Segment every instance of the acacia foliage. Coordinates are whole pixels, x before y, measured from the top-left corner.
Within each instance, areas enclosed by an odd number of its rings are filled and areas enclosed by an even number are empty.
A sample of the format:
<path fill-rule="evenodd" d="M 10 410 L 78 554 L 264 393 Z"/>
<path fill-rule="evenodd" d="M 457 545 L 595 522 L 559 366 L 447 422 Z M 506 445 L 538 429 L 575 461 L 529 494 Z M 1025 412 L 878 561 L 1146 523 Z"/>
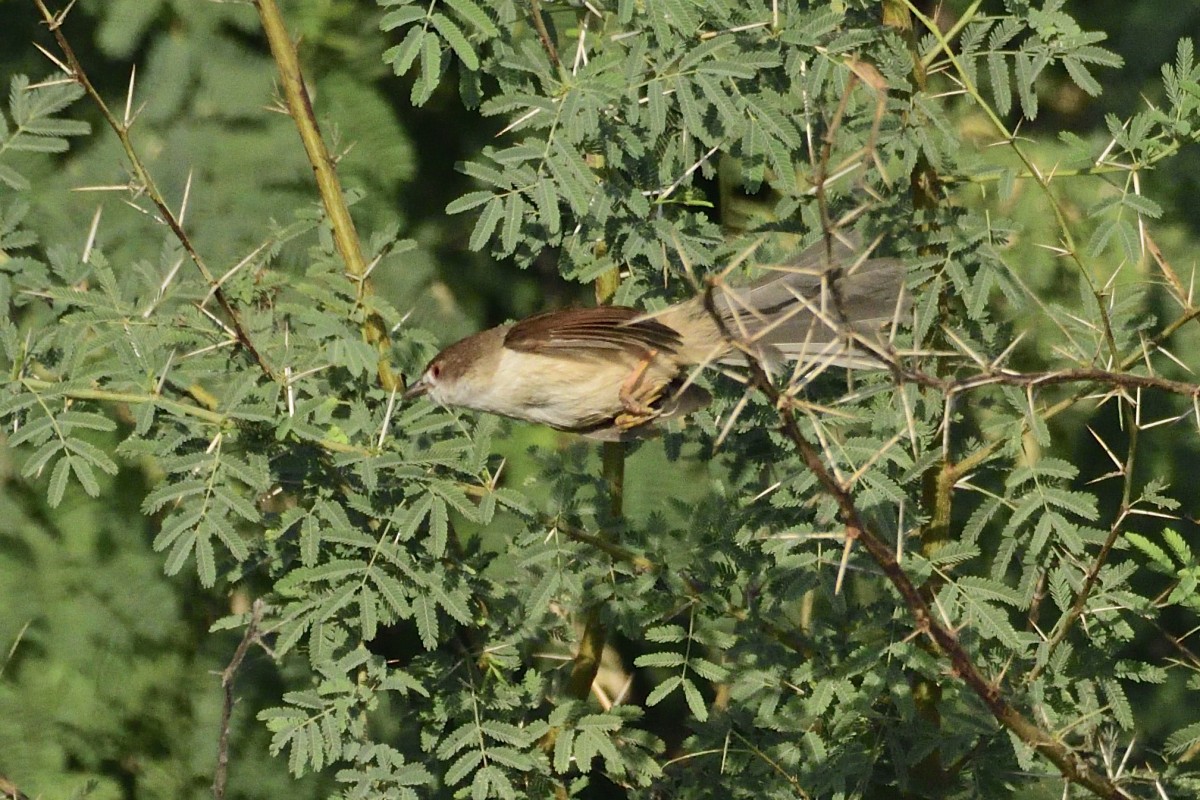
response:
<path fill-rule="evenodd" d="M 1119 61 L 1056 2 L 972 4 L 947 35 L 906 4 L 846 3 L 624 2 L 575 6 L 476 0 L 385 2 L 381 22 L 396 44 L 382 54 L 419 106 L 452 90 L 498 131 L 497 142 L 461 166 L 478 185 L 446 208 L 471 220 L 467 246 L 528 266 L 550 255 L 565 278 L 588 282 L 621 271 L 617 301 L 652 306 L 697 292 L 696 279 L 746 255 L 762 263 L 841 228 L 905 258 L 916 303 L 891 356 L 895 368 L 875 374 L 784 377 L 796 432 L 781 430 L 781 409 L 753 387 L 702 374 L 718 400 L 659 448 L 671 471 L 703 467 L 680 498 L 657 497 L 654 512 L 618 517 L 584 445 L 541 450 L 515 478 L 496 454 L 510 429 L 493 419 L 398 403 L 378 381 L 378 350 L 363 340 L 364 322 L 382 318 L 394 341 L 385 355 L 412 376 L 434 344 L 403 312 L 420 298 L 365 291 L 346 275 L 324 216 L 308 207 L 259 233 L 260 244 L 204 276 L 185 242 L 147 217 L 136 220 L 157 251 L 135 258 L 121 241 L 50 245 L 30 226 L 26 153 L 58 152 L 89 131 L 66 111 L 78 88 L 14 78 L 1 134 L 0 297 L 12 312 L 0 325 L 6 369 L 0 411 L 21 479 L 44 488 L 47 514 L 81 493 L 103 499 L 122 464 L 144 470 L 154 483 L 141 500 L 166 572 L 264 602 L 220 619 L 217 630 L 252 626 L 281 668 L 282 698 L 259 715 L 291 774 L 332 773 L 342 797 L 527 796 L 620 792 L 633 796 L 994 796 L 1011 790 L 1059 792 L 1064 770 L 1028 731 L 1006 727 L 926 632 L 886 568 L 896 565 L 993 690 L 1085 769 L 1133 796 L 1188 796 L 1200 721 L 1159 729 L 1130 696 L 1148 683 L 1199 688 L 1186 636 L 1197 613 L 1196 560 L 1181 519 L 1197 501 L 1156 448 L 1164 431 L 1195 440 L 1191 283 L 1155 251 L 1162 209 L 1141 191 L 1141 173 L 1193 146 L 1200 121 L 1200 73 L 1186 40 L 1163 70 L 1160 103 L 1106 124 L 1106 137 L 1016 137 L 1015 120 L 1039 118 L 1039 85 L 1072 85 L 1092 96 Z M 570 674 L 586 617 L 602 621 L 618 660 L 602 667 L 596 696 L 572 696 Z M 366 236 L 374 274 L 403 271 L 414 246 L 383 221 Z M 848 500 L 870 534 L 903 557 L 888 565 L 846 539 Z M 150 211 L 151 186 L 135 171 L 132 200 Z"/>

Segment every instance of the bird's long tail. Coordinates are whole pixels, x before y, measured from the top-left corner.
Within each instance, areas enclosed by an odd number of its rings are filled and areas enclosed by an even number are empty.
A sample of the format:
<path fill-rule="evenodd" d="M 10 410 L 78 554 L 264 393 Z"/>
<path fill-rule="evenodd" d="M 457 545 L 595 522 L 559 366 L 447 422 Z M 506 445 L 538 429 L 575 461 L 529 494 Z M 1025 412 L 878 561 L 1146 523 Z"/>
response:
<path fill-rule="evenodd" d="M 883 368 L 885 348 L 894 322 L 905 317 L 912 303 L 905 289 L 905 266 L 897 259 L 867 257 L 835 239 L 831 248 L 821 241 L 785 263 L 770 267 L 770 274 L 747 287 L 722 286 L 715 290 L 710 301 L 723 323 L 718 327 L 701 297 L 676 308 L 698 322 L 702 313 L 713 327 L 709 338 L 689 354 L 694 362 L 714 361 L 742 363 L 742 353 L 727 346 L 730 338 L 757 355 L 769 369 L 784 360 L 860 369 Z"/>

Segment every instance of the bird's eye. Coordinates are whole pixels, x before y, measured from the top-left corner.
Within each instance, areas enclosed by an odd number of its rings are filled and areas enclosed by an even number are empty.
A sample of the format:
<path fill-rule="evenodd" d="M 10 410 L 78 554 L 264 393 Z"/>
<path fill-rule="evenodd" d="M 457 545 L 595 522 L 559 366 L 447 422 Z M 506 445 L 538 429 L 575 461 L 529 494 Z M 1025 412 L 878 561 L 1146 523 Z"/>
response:
<path fill-rule="evenodd" d="M 428 370 L 428 374 L 431 379 L 436 380 L 440 377 L 441 369 L 440 364 L 432 364 Z"/>

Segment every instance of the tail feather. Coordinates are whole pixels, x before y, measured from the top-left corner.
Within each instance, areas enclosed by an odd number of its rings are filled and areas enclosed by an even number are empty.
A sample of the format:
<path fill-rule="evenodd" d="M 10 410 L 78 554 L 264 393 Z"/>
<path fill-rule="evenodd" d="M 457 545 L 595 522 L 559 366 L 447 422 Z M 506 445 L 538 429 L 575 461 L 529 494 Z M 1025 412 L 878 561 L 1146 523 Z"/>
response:
<path fill-rule="evenodd" d="M 902 262 L 889 258 L 856 258 L 853 249 L 835 242 L 831 260 L 822 242 L 787 264 L 773 268 L 772 274 L 746 288 L 725 288 L 714 300 L 728 330 L 746 343 L 760 347 L 768 362 L 784 359 L 853 368 L 880 368 L 879 346 L 886 342 L 893 320 L 907 311 L 911 304 L 904 287 L 905 268 Z"/>

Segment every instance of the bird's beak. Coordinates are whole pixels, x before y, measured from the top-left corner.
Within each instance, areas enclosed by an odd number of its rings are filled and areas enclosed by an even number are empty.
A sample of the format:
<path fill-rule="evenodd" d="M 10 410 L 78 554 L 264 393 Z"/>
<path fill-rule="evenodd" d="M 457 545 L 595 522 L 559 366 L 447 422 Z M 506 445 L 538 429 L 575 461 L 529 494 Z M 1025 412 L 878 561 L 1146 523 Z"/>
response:
<path fill-rule="evenodd" d="M 425 395 L 428 391 L 430 387 L 423 376 L 406 389 L 402 395 L 402 401 L 409 401 L 415 398 Z"/>

